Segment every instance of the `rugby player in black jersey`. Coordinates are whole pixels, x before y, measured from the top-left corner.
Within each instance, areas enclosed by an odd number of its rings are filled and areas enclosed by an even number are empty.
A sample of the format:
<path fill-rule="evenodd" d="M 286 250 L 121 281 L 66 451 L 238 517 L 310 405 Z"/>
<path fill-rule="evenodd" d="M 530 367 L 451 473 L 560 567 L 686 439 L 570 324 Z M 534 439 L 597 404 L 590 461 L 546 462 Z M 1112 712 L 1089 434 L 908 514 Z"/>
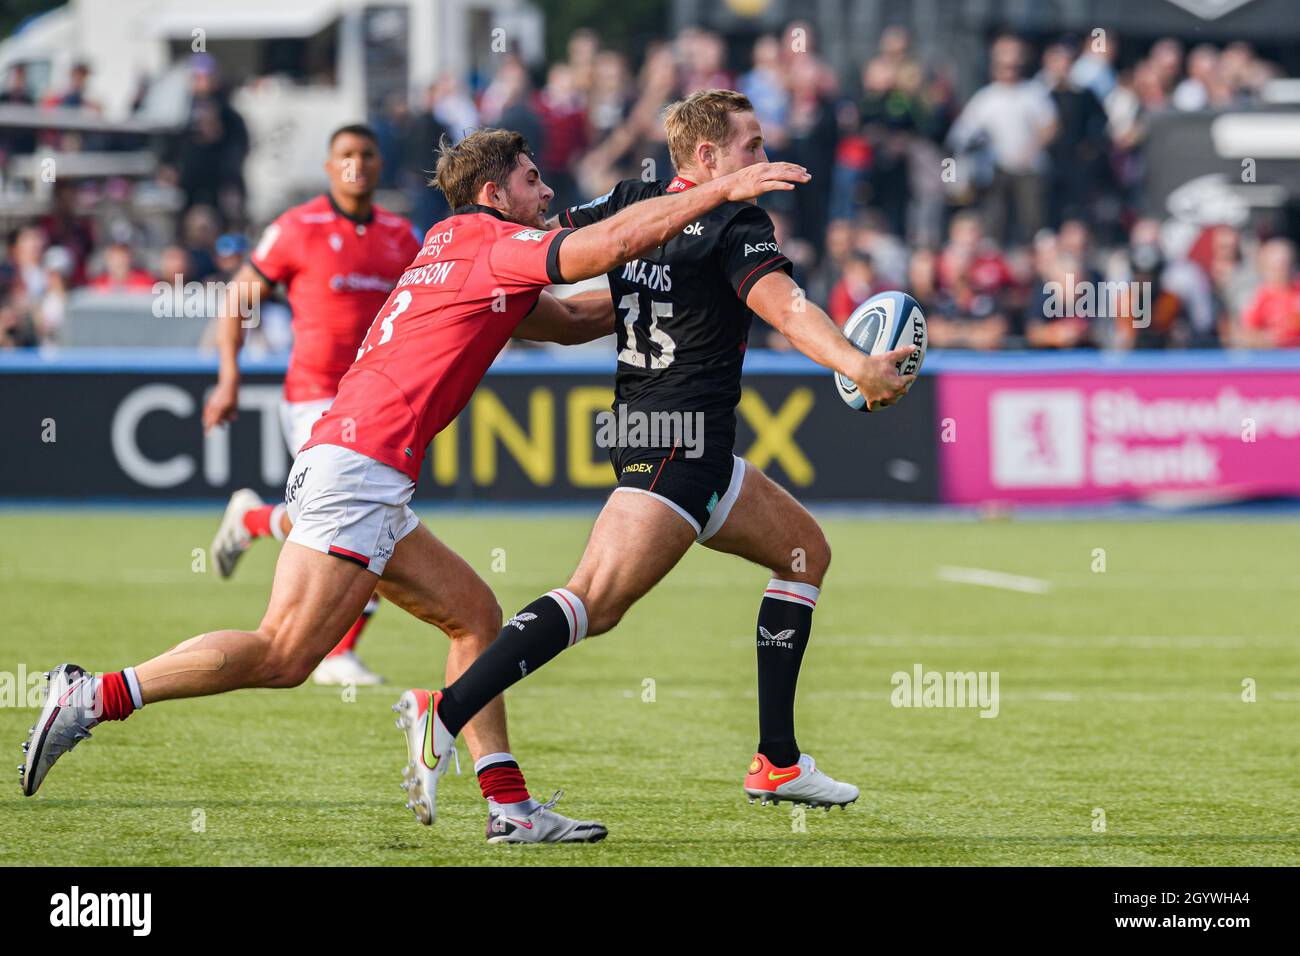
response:
<path fill-rule="evenodd" d="M 496 640 L 460 678 L 437 695 L 430 730 L 434 752 L 444 754 L 466 722 L 498 694 L 579 640 L 611 630 L 630 606 L 664 577 L 695 542 L 744 558 L 773 572 L 759 606 L 756 632 L 760 739 L 743 786 L 749 797 L 829 807 L 854 802 L 859 789 L 825 775 L 796 743 L 793 712 L 797 678 L 831 551 L 817 522 L 790 494 L 733 451 L 744 352 L 752 317 L 756 312 L 809 358 L 852 379 L 876 409 L 902 398 L 915 376 L 900 377 L 895 365 L 912 352 L 911 344 L 876 357 L 861 354 L 791 279 L 791 262 L 779 251 L 769 214 L 750 202 L 729 202 L 714 208 L 661 248 L 608 273 L 616 318 L 618 356 L 615 406 L 619 443 L 610 451 L 619 482 L 596 521 L 585 552 L 569 583 L 538 598 L 508 621 Z M 668 146 L 677 175 L 669 182 L 622 181 L 603 197 L 562 211 L 557 218 L 562 227 L 590 225 L 642 199 L 684 190 L 766 159 L 761 127 L 747 98 L 733 91 L 710 89 L 670 106 L 665 118 Z"/>

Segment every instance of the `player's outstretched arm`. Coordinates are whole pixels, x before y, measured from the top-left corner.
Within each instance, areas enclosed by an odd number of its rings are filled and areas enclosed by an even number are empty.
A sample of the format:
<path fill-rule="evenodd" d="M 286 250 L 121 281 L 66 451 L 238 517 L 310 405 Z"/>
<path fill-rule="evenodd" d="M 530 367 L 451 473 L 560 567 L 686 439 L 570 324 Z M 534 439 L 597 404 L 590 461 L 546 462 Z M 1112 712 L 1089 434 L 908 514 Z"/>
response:
<path fill-rule="evenodd" d="M 804 167 L 789 163 L 759 163 L 684 191 L 637 202 L 602 221 L 580 229 L 568 236 L 559 249 L 558 260 L 560 272 L 567 281 L 572 282 L 602 274 L 667 242 L 698 218 L 724 202 L 749 200 L 771 191 L 791 190 L 798 184 L 809 181 L 810 176 Z"/>
<path fill-rule="evenodd" d="M 536 306 L 516 328 L 515 337 L 531 341 L 550 342 L 566 345 L 582 344 L 613 334 L 615 314 L 610 293 L 606 290 L 593 290 L 561 298 L 542 292 Z"/>
<path fill-rule="evenodd" d="M 234 420 L 237 416 L 239 381 L 238 354 L 244 339 L 243 317 L 241 313 L 241 303 L 260 302 L 262 296 L 271 294 L 272 288 L 249 263 L 245 263 L 228 284 L 221 314 L 217 317 L 216 344 L 219 356 L 218 381 L 205 406 L 202 419 L 205 433 L 216 426 Z"/>
<path fill-rule="evenodd" d="M 888 406 L 900 399 L 914 380 L 916 375 L 900 376 L 895 366 L 915 349 L 909 344 L 880 355 L 868 356 L 852 345 L 824 311 L 806 298 L 802 289 L 783 271 L 773 271 L 755 282 L 746 299 L 747 306 L 785 336 L 795 348 L 819 364 L 845 375 L 856 383 L 871 408 Z"/>

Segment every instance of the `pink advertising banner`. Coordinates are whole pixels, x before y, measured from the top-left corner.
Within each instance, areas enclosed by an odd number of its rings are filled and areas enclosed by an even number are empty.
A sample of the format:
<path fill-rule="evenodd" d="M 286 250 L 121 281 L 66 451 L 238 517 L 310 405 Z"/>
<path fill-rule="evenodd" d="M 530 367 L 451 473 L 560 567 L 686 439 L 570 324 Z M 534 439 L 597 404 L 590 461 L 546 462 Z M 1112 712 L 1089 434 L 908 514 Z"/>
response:
<path fill-rule="evenodd" d="M 1300 370 L 1271 371 L 1224 368 L 1220 371 L 1112 371 L 997 373 L 951 371 L 938 377 L 942 500 L 954 503 L 1058 503 L 1138 500 L 1195 503 L 1269 496 L 1300 496 Z"/>

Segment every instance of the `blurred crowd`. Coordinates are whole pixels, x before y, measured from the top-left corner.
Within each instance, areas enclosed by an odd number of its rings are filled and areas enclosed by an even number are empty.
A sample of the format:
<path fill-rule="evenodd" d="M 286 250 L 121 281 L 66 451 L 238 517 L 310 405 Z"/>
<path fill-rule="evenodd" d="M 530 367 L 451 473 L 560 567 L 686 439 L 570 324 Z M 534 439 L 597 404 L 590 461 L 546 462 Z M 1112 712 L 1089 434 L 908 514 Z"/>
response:
<path fill-rule="evenodd" d="M 671 178 L 661 119 L 664 105 L 695 90 L 726 86 L 746 93 L 763 124 L 769 157 L 802 163 L 813 173 L 813 183 L 765 202 L 802 285 L 841 323 L 872 293 L 906 289 L 925 306 L 935 347 L 973 349 L 1036 348 L 1290 347 L 1300 345 L 1300 289 L 1291 241 L 1250 228 L 1212 224 L 1188 241 L 1172 242 L 1163 222 L 1141 217 L 1149 118 L 1167 111 L 1197 111 L 1250 103 L 1281 70 L 1244 43 L 1184 45 L 1176 39 L 1159 39 L 1139 57 L 1121 63 L 1115 36 L 1057 37 L 1041 44 L 1002 34 L 989 43 L 986 82 L 963 99 L 949 63 L 920 58 L 906 29 L 888 27 L 858 75 L 846 83 L 820 54 L 808 23 L 791 23 L 781 34 L 762 35 L 739 57 L 717 33 L 692 27 L 632 55 L 606 46 L 596 32 L 581 29 L 569 38 L 565 56 L 539 71 L 507 52 L 489 77 L 444 77 L 411 99 L 396 94 L 371 118 L 385 159 L 384 183 L 422 231 L 447 212 L 438 193 L 424 186 L 436 143 L 485 124 L 519 129 L 530 141 L 557 208 L 598 196 L 623 177 Z M 51 213 L 10 233 L 0 261 L 0 347 L 57 339 L 61 302 L 72 286 L 110 292 L 178 278 L 200 280 L 229 274 L 247 251 L 240 166 L 248 151 L 248 134 L 220 81 L 217 63 L 195 58 L 189 123 L 160 149 L 160 177 L 184 194 L 176 231 L 147 263 L 136 260 L 138 227 L 126 221 L 100 234 L 78 210 L 77 187 L 57 188 Z M 83 75 L 50 102 L 85 107 Z M 24 78 L 11 71 L 1 102 L 22 102 Z M 755 328 L 754 346 L 789 347 L 774 331 Z M 12 154 L 35 146 L 10 137 L 0 148 Z"/>

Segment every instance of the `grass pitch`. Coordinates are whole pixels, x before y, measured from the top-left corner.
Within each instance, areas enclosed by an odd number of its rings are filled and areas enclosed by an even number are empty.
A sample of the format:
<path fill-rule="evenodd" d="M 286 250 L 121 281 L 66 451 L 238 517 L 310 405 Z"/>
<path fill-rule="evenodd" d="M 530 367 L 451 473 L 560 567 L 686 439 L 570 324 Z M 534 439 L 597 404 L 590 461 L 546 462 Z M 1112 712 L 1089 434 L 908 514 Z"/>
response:
<path fill-rule="evenodd" d="M 561 811 L 605 821 L 611 837 L 594 847 L 488 847 L 484 842 L 485 812 L 472 774 L 445 777 L 434 829 L 415 825 L 398 784 L 405 751 L 389 710 L 401 687 L 439 685 L 446 638 L 390 606 L 381 610 L 363 643 L 365 658 L 394 682 L 347 700 L 337 688 L 254 691 L 150 706 L 123 725 L 106 725 L 53 769 L 38 798 L 22 798 L 15 773 L 0 797 L 0 864 L 121 865 L 217 864 L 518 865 L 1300 864 L 1300 671 L 1295 522 L 1005 523 L 827 520 L 835 555 L 800 681 L 798 739 L 826 771 L 862 786 L 863 798 L 846 812 L 748 806 L 739 787 L 757 737 L 753 629 L 765 572 L 700 548 L 629 614 L 617 632 L 580 644 L 509 693 L 513 745 L 536 797 L 565 788 Z M 34 711 L 14 706 L 14 679 L 68 659 L 100 671 L 136 663 L 191 635 L 220 627 L 257 625 L 278 548 L 260 542 L 229 583 L 191 571 L 193 549 L 207 547 L 218 516 L 213 512 L 0 511 L 0 670 L 6 671 L 0 735 L 15 764 Z M 432 511 L 425 520 L 489 580 L 507 615 L 565 579 L 580 554 L 590 522 L 582 518 L 456 515 Z M 976 708 L 895 708 L 891 676 L 920 665 L 927 671 L 997 671 L 1001 698 L 996 719 L 981 718 Z M 1007 572 L 1048 582 L 1043 594 L 953 582 L 943 566 Z M 505 572 L 491 570 L 495 548 L 504 548 Z"/>

